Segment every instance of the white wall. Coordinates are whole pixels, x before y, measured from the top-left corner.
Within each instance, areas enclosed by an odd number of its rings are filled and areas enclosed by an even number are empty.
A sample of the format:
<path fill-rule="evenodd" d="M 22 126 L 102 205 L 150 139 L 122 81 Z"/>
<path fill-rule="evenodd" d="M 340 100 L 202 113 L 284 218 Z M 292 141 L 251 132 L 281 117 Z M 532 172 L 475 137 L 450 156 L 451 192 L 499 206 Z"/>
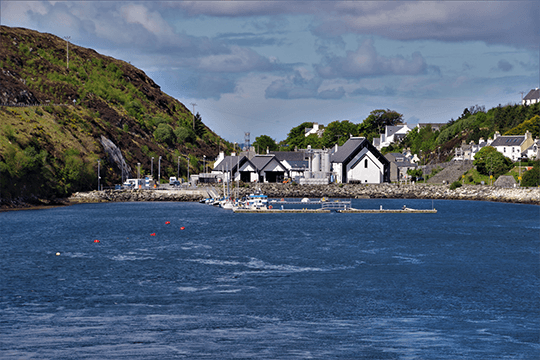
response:
<path fill-rule="evenodd" d="M 366 184 L 378 184 L 383 182 L 384 165 L 366 148 L 363 148 L 360 152 L 348 165 L 346 170 L 347 172 L 347 178 L 348 182 L 353 181 L 359 181 Z M 365 166 L 367 159 L 367 169 Z"/>

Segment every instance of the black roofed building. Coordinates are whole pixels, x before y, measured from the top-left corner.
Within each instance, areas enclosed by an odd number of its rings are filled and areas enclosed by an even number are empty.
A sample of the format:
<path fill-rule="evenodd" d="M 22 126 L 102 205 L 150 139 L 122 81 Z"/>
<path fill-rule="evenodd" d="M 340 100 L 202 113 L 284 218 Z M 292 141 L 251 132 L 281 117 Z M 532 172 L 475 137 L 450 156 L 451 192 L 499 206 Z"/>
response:
<path fill-rule="evenodd" d="M 390 182 L 390 163 L 366 138 L 360 137 L 351 137 L 343 146 L 339 147 L 331 156 L 332 169 L 338 183 L 353 183 L 376 184 L 386 182 Z"/>

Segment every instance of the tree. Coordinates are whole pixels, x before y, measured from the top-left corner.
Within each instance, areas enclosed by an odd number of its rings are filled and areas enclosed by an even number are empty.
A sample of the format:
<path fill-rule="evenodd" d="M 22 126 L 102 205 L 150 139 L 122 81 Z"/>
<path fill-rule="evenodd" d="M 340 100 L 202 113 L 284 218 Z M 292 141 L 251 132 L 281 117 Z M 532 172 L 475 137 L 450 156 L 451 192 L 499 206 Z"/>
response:
<path fill-rule="evenodd" d="M 485 146 L 475 155 L 475 159 L 473 163 L 476 167 L 478 172 L 484 175 L 493 175 L 495 178 L 499 176 L 504 174 L 510 170 L 513 164 L 511 160 L 499 152 L 493 147 L 489 146 Z"/>
<path fill-rule="evenodd" d="M 308 145 L 312 147 L 310 148 L 318 149 L 322 147 L 322 139 L 316 134 L 311 134 L 306 137 L 305 136 L 304 144 L 305 146 L 303 147 L 307 148 Z"/>
<path fill-rule="evenodd" d="M 374 137 L 378 137 L 380 133 L 384 131 L 385 126 L 394 126 L 402 123 L 403 119 L 403 115 L 395 111 L 388 109 L 386 110 L 380 109 L 376 110 L 372 110 L 370 114 L 363 122 L 358 125 L 357 131 L 360 136 L 366 137 L 371 143 Z"/>
<path fill-rule="evenodd" d="M 337 120 L 330 123 L 326 128 L 322 138 L 321 145 L 324 147 L 329 148 L 337 144 L 341 146 L 348 140 L 351 135 L 354 136 L 358 135 L 357 126 L 349 121 L 348 120 L 340 121 Z"/>
<path fill-rule="evenodd" d="M 195 129 L 194 130 L 197 136 L 202 137 L 204 134 L 206 129 L 204 124 L 203 124 L 201 115 L 197 112 L 197 113 L 194 118 L 194 124 Z"/>
<path fill-rule="evenodd" d="M 305 132 L 306 128 L 313 128 L 313 122 L 303 122 L 303 123 L 291 129 L 284 144 L 290 145 L 288 147 L 289 150 L 294 150 L 295 147 L 301 148 L 305 148 Z"/>
<path fill-rule="evenodd" d="M 261 135 L 255 139 L 255 142 L 253 143 L 254 149 L 258 149 L 258 154 L 265 153 L 267 149 L 267 147 L 269 151 L 276 151 L 278 150 L 278 146 L 275 141 L 270 137 L 266 135 Z"/>

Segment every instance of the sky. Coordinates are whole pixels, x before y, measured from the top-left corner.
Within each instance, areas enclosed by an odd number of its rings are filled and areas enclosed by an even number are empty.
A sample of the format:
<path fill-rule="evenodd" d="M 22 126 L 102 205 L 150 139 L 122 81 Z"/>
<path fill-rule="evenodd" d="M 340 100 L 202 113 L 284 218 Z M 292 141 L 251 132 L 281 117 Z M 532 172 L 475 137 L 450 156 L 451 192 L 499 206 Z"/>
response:
<path fill-rule="evenodd" d="M 18 1 L 1 0 L 0 5 L 0 24 L 14 27 L 23 27 L 64 37 L 70 35 L 72 44 L 93 49 L 102 54 L 126 61 L 141 69 L 167 93 L 201 115 L 203 122 L 227 141 L 243 143 L 247 131 L 252 143 L 259 135 L 268 135 L 278 142 L 285 139 L 292 128 L 304 122 L 316 122 L 325 126 L 336 119 L 360 123 L 375 109 L 397 110 L 411 127 L 419 123 L 445 123 L 460 116 L 464 109 L 477 104 L 487 108 L 518 103 L 531 89 L 540 87 L 540 1 L 290 1 Z"/>

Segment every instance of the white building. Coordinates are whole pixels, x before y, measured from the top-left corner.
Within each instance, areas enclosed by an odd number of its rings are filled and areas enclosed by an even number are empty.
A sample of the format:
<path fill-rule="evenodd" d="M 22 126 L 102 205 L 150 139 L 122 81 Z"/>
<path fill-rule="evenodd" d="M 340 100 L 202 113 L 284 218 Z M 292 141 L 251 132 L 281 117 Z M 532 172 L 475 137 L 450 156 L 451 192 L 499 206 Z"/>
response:
<path fill-rule="evenodd" d="M 501 136 L 498 131 L 495 133 L 493 141 L 490 146 L 494 147 L 498 151 L 513 161 L 518 161 L 522 157 L 522 153 L 526 150 L 533 145 L 534 141 L 530 132 L 528 130 L 525 135 L 517 135 Z"/>
<path fill-rule="evenodd" d="M 522 153 L 523 157 L 527 157 L 529 159 L 539 159 L 538 154 L 538 150 L 540 147 L 540 139 L 536 138 L 538 139 L 535 139 L 533 144 Z"/>
<path fill-rule="evenodd" d="M 404 138 L 411 129 L 405 124 L 400 125 L 390 126 L 385 126 L 385 132 L 382 134 L 380 134 L 380 138 L 373 138 L 373 144 L 379 151 L 384 147 L 386 147 L 393 143 L 400 141 Z"/>
<path fill-rule="evenodd" d="M 340 147 L 331 155 L 332 171 L 338 183 L 350 183 L 377 184 L 385 182 L 390 182 L 390 162 L 366 139 L 362 137 L 351 137 L 344 145 Z"/>
<path fill-rule="evenodd" d="M 540 102 L 540 92 L 539 88 L 536 88 L 536 89 L 529 90 L 531 91 L 523 98 L 522 103 L 522 105 L 531 105 Z"/>
<path fill-rule="evenodd" d="M 311 128 L 306 128 L 305 131 L 305 137 L 307 137 L 312 134 L 316 134 L 319 138 L 321 138 L 324 132 L 324 129 L 321 129 L 318 123 L 313 123 L 313 127 Z"/>

